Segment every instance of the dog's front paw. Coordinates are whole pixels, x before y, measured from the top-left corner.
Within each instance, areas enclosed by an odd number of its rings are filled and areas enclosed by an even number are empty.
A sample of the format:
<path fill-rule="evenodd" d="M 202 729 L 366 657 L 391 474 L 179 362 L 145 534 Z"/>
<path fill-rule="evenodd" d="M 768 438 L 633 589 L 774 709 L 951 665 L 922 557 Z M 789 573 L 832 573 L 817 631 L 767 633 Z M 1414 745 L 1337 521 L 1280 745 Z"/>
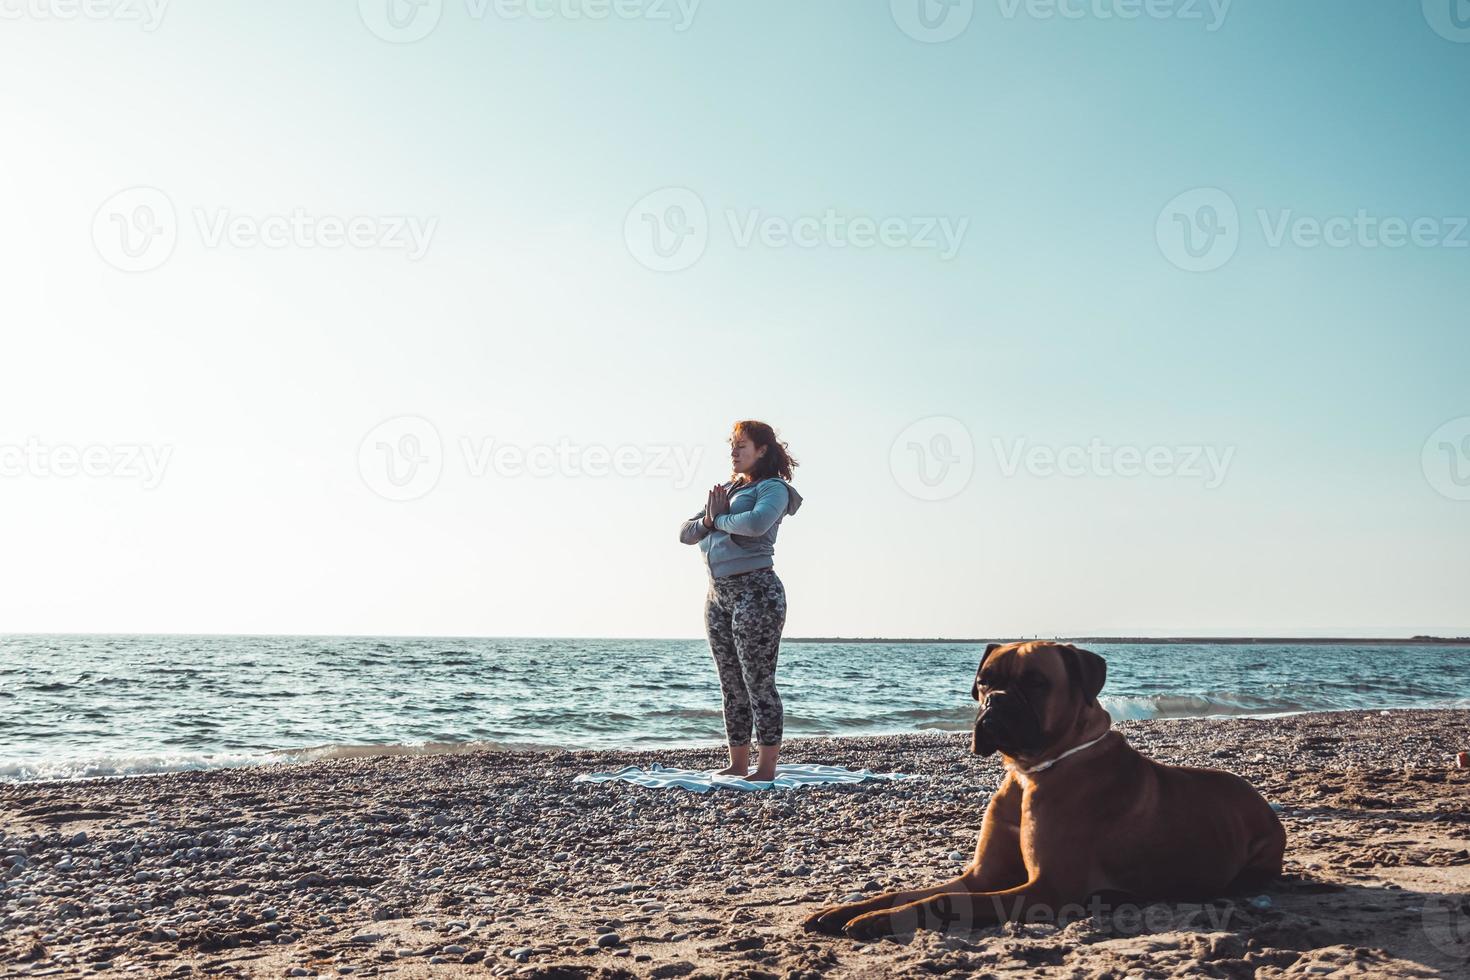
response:
<path fill-rule="evenodd" d="M 804 929 L 835 936 L 841 935 L 845 926 L 854 918 L 866 911 L 860 906 L 855 904 L 841 904 L 822 907 L 807 917 L 803 922 Z"/>
<path fill-rule="evenodd" d="M 848 937 L 863 941 L 875 940 L 894 934 L 894 924 L 888 911 L 876 911 L 860 915 L 847 922 L 843 930 Z"/>

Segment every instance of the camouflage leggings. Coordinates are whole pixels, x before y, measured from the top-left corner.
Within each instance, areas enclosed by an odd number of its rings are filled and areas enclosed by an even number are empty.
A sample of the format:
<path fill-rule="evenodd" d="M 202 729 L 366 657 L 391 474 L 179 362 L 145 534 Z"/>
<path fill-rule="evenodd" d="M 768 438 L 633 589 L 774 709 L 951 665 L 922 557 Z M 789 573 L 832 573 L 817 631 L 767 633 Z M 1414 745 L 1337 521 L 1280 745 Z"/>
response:
<path fill-rule="evenodd" d="M 786 598 L 782 582 L 770 567 L 743 574 L 712 580 L 706 601 L 706 631 L 719 675 L 727 740 L 731 746 L 747 745 L 751 739 L 752 712 L 760 745 L 779 745 L 783 732 L 783 705 L 774 681 L 780 641 L 786 615 Z"/>

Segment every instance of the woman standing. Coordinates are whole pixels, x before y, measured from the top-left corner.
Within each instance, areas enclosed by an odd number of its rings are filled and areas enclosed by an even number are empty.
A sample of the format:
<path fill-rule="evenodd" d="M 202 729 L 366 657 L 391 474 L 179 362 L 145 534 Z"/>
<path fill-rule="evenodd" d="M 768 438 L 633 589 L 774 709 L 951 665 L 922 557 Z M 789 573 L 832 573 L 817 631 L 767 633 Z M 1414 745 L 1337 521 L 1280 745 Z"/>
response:
<path fill-rule="evenodd" d="M 720 773 L 760 781 L 773 781 L 783 730 L 783 705 L 774 681 L 780 641 L 786 614 L 784 586 L 773 569 L 774 544 L 782 517 L 796 512 L 803 500 L 789 482 L 797 464 L 770 425 L 752 420 L 737 421 L 730 436 L 732 479 L 709 490 L 705 508 L 681 526 L 680 542 L 700 545 L 710 582 L 706 600 L 706 630 L 719 677 L 731 766 Z M 752 721 L 759 744 L 756 772 L 749 773 Z"/>

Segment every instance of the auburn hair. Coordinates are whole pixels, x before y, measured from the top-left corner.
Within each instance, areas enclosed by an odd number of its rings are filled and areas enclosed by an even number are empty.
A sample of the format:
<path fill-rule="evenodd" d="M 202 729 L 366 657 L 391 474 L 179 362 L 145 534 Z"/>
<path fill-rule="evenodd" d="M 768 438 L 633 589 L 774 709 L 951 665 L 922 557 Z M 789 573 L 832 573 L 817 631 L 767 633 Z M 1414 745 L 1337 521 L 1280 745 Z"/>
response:
<path fill-rule="evenodd" d="M 755 420 L 741 420 L 734 424 L 730 438 L 731 445 L 747 437 L 757 449 L 766 448 L 766 453 L 757 459 L 750 483 L 775 476 L 790 482 L 794 470 L 799 464 L 789 451 L 788 444 L 778 439 L 776 431 L 768 424 Z M 731 478 L 737 482 L 745 480 L 743 476 L 735 475 Z"/>

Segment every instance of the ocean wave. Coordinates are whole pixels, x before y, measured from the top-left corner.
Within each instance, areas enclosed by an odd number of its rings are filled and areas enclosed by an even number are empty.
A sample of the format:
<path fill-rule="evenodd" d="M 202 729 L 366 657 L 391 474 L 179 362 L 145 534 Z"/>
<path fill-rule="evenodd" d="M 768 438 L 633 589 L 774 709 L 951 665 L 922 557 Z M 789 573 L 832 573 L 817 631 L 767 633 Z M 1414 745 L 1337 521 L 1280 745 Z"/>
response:
<path fill-rule="evenodd" d="M 881 713 L 869 719 L 861 719 L 862 723 L 903 730 L 938 731 L 969 731 L 975 726 L 976 706 L 968 702 L 955 707 L 926 707 L 895 710 Z"/>
<path fill-rule="evenodd" d="M 0 760 L 0 782 L 62 781 L 95 778 L 125 777 L 165 773 L 261 765 L 280 760 L 272 759 L 267 753 L 251 752 L 180 752 L 103 755 L 88 757 L 62 757 L 46 759 Z"/>
<path fill-rule="evenodd" d="M 1164 694 L 1129 696 L 1100 696 L 1099 701 L 1115 721 L 1190 718 L 1217 716 L 1260 715 L 1283 714 L 1310 710 L 1307 705 L 1287 699 L 1275 699 L 1235 693 L 1213 694 Z"/>
<path fill-rule="evenodd" d="M 720 709 L 714 708 L 671 708 L 646 711 L 642 717 L 647 720 L 665 720 L 705 722 L 710 721 L 718 721 L 722 723 L 723 715 Z"/>
<path fill-rule="evenodd" d="M 486 751 L 550 751 L 575 749 L 577 746 L 546 742 L 479 740 L 383 744 L 359 743 L 333 743 L 302 748 L 273 750 L 268 753 L 272 760 L 296 763 L 332 759 L 350 759 L 389 756 L 418 756 L 456 754 Z"/>
<path fill-rule="evenodd" d="M 490 751 L 540 751 L 573 750 L 579 746 L 540 742 L 476 740 L 459 742 L 433 742 L 390 744 L 332 744 L 258 751 L 218 752 L 173 752 L 9 760 L 0 759 L 0 782 L 35 782 L 146 776 L 167 773 L 278 764 L 299 764 L 323 760 L 395 756 L 421 756 Z"/>

